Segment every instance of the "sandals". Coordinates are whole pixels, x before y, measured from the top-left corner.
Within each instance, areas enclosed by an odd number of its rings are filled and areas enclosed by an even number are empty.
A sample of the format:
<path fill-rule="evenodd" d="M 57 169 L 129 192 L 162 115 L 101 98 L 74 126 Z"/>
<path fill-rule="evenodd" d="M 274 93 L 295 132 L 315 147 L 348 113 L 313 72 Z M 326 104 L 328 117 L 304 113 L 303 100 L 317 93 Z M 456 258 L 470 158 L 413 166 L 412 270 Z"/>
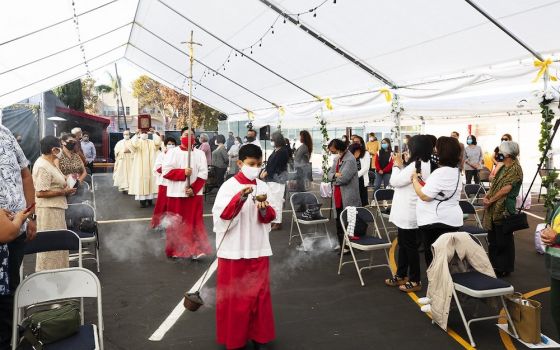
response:
<path fill-rule="evenodd" d="M 408 277 L 400 277 L 396 275 L 392 276 L 394 277 L 385 280 L 385 284 L 388 286 L 395 287 L 403 285 L 408 282 Z"/>
<path fill-rule="evenodd" d="M 416 292 L 421 290 L 422 288 L 421 282 L 415 282 L 407 281 L 407 282 L 399 286 L 399 290 L 403 292 L 408 292 L 406 293 L 412 292 Z"/>

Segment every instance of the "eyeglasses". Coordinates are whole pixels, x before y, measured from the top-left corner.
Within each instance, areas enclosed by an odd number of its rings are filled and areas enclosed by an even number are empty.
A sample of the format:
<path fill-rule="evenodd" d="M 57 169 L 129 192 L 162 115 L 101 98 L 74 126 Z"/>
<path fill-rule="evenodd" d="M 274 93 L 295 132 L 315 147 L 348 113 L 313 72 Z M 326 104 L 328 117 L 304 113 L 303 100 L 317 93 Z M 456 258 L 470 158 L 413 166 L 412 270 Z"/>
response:
<path fill-rule="evenodd" d="M 501 141 L 508 141 L 510 140 L 506 138 L 502 138 Z"/>

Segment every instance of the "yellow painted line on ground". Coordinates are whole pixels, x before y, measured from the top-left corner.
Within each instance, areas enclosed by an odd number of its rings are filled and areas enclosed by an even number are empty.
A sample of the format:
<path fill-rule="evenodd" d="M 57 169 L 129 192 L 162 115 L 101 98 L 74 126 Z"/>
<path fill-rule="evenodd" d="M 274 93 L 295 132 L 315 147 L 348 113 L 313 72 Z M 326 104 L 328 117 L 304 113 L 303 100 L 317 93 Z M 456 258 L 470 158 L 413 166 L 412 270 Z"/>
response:
<path fill-rule="evenodd" d="M 509 334 L 501 329 L 499 330 L 500 337 L 504 345 L 507 350 L 515 350 L 517 349 L 513 343 L 511 338 Z M 550 292 L 551 287 L 544 287 L 539 289 L 528 292 L 522 295 L 526 298 L 530 298 L 536 295 L 548 292 Z M 505 318 L 505 312 L 502 308 L 500 315 L 504 318 L 500 318 L 499 323 L 501 324 L 505 324 L 508 322 Z"/>
<path fill-rule="evenodd" d="M 463 338 L 458 334 L 450 328 L 448 327 L 447 331 L 446 331 L 449 336 L 466 349 L 471 350 L 476 350 L 470 344 L 470 343 Z M 394 239 L 391 247 L 389 252 L 390 262 L 390 266 L 393 276 L 396 272 L 397 268 L 395 257 L 395 253 L 397 245 L 397 239 Z M 405 293 L 419 306 L 421 305 L 417 302 L 419 298 L 415 292 Z M 426 315 L 431 319 L 431 315 L 427 314 Z"/>

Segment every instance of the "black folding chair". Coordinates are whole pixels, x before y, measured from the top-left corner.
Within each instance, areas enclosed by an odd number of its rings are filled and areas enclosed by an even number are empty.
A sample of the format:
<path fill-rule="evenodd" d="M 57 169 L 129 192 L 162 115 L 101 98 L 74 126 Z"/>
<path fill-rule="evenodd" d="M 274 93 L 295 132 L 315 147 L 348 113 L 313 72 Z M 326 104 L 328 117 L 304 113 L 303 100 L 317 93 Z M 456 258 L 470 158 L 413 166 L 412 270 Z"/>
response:
<path fill-rule="evenodd" d="M 83 252 L 84 260 L 95 260 L 97 267 L 97 272 L 100 272 L 99 247 L 99 240 L 96 219 L 95 209 L 88 203 L 76 203 L 72 204 L 69 204 L 66 213 L 67 226 L 72 229 L 80 237 L 82 245 L 94 245 L 94 249 L 86 248 L 82 248 Z M 91 232 L 87 232 L 80 230 L 80 223 L 85 220 L 90 220 L 95 228 Z M 70 258 L 75 259 L 76 255 L 72 254 Z"/>

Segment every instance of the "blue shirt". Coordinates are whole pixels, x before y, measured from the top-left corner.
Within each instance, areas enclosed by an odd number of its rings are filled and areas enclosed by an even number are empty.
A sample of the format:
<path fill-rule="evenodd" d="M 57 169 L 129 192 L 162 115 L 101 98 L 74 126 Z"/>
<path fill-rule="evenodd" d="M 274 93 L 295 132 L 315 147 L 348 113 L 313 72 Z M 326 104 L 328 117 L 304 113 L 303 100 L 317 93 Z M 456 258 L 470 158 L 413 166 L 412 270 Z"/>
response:
<path fill-rule="evenodd" d="M 90 141 L 86 142 L 82 141 L 81 143 L 81 147 L 87 162 L 90 163 L 94 161 L 96 157 L 96 152 L 95 145 Z"/>

